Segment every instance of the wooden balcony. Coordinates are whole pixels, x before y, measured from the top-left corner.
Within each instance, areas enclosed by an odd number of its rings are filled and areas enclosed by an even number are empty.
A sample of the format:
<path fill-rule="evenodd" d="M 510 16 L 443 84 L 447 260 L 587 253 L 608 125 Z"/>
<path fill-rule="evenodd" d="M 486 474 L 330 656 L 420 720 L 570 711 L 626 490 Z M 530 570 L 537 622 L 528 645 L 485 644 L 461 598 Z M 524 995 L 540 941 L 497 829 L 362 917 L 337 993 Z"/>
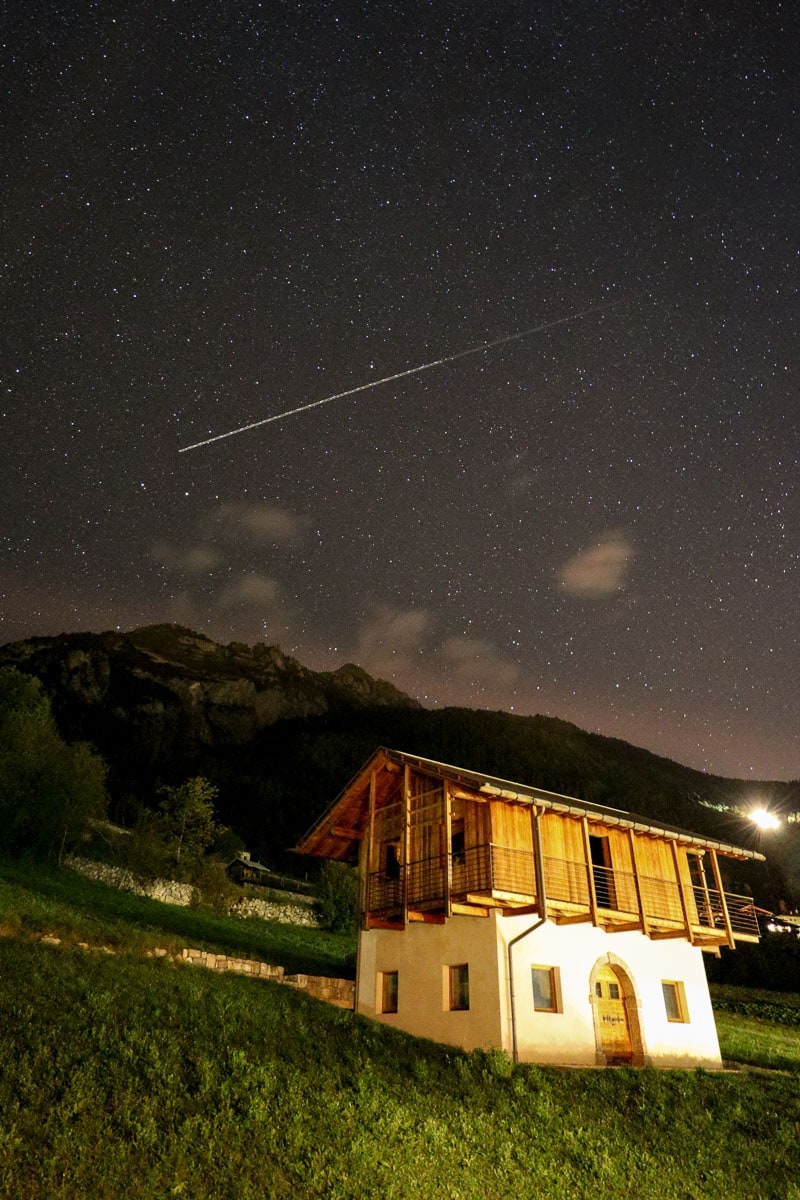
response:
<path fill-rule="evenodd" d="M 716 946 L 733 939 L 755 941 L 760 937 L 757 915 L 751 899 L 704 886 L 687 886 L 675 880 L 653 878 L 578 861 L 546 857 L 543 864 L 548 917 L 562 924 L 590 921 L 611 931 L 638 929 L 655 938 L 684 937 L 699 945 Z M 438 855 L 396 866 L 392 873 L 374 872 L 368 876 L 365 899 L 367 923 L 402 926 L 405 920 L 443 919 L 448 912 L 478 911 L 495 906 L 507 913 L 537 907 L 535 858 L 534 853 L 488 843 L 449 855 Z"/>

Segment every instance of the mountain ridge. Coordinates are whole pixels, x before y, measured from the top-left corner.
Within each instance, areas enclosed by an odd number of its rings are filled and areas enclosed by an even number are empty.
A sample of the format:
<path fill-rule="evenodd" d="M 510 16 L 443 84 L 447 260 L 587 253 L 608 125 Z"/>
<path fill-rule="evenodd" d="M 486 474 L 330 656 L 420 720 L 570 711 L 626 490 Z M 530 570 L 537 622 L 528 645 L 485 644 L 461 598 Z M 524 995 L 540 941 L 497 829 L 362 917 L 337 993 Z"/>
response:
<path fill-rule="evenodd" d="M 289 849 L 379 744 L 636 813 L 738 844 L 753 845 L 754 831 L 740 812 L 759 793 L 779 811 L 797 807 L 798 784 L 741 780 L 709 775 L 618 739 L 588 732 L 560 718 L 458 708 L 427 709 L 386 681 L 376 680 L 354 663 L 330 672 L 313 672 L 277 647 L 232 642 L 224 646 L 183 626 L 160 624 L 127 632 L 79 633 L 29 639 L 0 646 L 0 666 L 12 666 L 41 679 L 61 732 L 69 740 L 90 740 L 109 763 L 113 813 L 126 824 L 155 796 L 159 785 L 203 773 L 220 789 L 219 817 L 236 830 L 259 857 L 286 864 Z M 800 848 L 794 825 L 771 845 L 770 863 L 800 884 Z"/>

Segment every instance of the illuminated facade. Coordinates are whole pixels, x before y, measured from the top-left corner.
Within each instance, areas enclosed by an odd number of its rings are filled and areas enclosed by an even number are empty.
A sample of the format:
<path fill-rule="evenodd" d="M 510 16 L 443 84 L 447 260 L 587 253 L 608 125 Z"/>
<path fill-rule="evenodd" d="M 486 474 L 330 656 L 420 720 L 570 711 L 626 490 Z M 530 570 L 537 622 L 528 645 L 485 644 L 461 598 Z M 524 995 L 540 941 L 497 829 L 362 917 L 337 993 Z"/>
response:
<path fill-rule="evenodd" d="M 412 1033 L 466 1048 L 497 1047 L 524 1061 L 569 1065 L 620 1063 L 719 1067 L 720 1053 L 701 953 L 760 937 L 752 899 L 725 893 L 718 858 L 761 858 L 757 853 L 645 820 L 631 814 L 383 748 L 376 753 L 296 848 L 301 852 L 359 864 L 361 924 L 356 989 L 356 1011 Z"/>

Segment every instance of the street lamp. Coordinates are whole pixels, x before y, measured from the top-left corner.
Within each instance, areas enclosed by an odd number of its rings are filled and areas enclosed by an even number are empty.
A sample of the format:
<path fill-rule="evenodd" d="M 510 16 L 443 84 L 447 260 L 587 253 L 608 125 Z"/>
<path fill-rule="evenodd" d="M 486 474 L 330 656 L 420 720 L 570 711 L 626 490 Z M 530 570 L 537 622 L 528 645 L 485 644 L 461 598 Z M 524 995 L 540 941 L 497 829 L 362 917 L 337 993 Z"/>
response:
<path fill-rule="evenodd" d="M 761 830 L 772 830 L 779 827 L 780 822 L 777 816 L 763 808 L 759 808 L 752 811 L 748 814 L 749 819 Z"/>

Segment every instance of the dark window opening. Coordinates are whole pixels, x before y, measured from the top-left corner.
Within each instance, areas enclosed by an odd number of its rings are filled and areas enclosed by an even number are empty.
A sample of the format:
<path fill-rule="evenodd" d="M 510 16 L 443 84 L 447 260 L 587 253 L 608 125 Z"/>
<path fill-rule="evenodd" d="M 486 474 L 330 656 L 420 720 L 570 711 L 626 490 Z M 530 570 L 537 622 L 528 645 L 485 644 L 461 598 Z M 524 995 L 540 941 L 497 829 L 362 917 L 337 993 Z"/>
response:
<path fill-rule="evenodd" d="M 598 907 L 609 909 L 616 907 L 616 896 L 613 878 L 612 864 L 608 836 L 590 835 L 589 840 L 590 852 L 595 893 Z"/>
<path fill-rule="evenodd" d="M 381 1003 L 381 1013 L 398 1013 L 398 971 L 382 972 Z"/>
<path fill-rule="evenodd" d="M 384 844 L 384 873 L 387 879 L 396 880 L 400 878 L 400 870 L 399 847 L 396 842 L 388 842 Z"/>
<path fill-rule="evenodd" d="M 470 1006 L 469 997 L 469 971 L 468 964 L 460 964 L 449 967 L 449 1006 L 451 1011 L 461 1011 L 468 1010 Z"/>

